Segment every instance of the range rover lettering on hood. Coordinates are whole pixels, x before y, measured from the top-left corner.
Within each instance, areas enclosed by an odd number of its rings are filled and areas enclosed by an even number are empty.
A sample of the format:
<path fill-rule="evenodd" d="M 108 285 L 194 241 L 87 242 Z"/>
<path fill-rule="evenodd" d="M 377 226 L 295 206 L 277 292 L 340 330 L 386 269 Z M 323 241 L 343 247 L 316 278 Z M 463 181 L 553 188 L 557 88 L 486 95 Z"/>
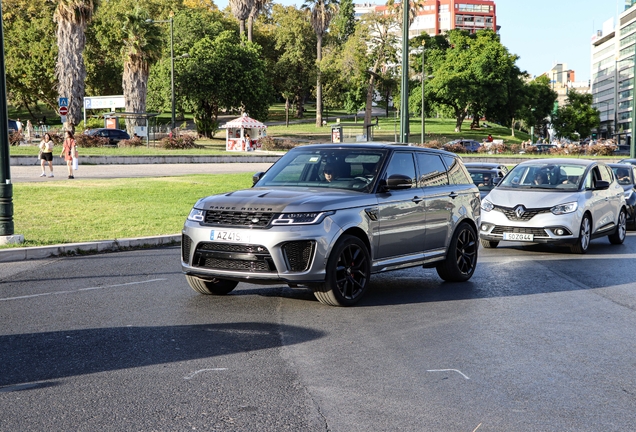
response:
<path fill-rule="evenodd" d="M 235 211 L 239 211 L 262 212 L 269 212 L 273 211 L 273 208 L 259 207 L 241 207 L 231 206 L 233 207 L 227 206 L 211 206 L 207 209 L 210 210 L 218 210 Z"/>

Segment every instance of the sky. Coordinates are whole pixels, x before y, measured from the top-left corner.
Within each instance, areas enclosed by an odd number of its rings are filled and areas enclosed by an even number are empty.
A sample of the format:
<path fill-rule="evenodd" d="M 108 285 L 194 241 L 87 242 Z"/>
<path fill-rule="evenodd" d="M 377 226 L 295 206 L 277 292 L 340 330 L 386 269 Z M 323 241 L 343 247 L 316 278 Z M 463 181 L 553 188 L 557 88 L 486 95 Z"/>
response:
<path fill-rule="evenodd" d="M 624 10 L 625 0 L 495 0 L 497 15 L 497 23 L 500 27 L 501 42 L 512 53 L 520 57 L 517 63 L 521 70 L 526 71 L 532 76 L 537 76 L 549 71 L 555 63 L 565 63 L 568 69 L 575 70 L 575 81 L 588 81 L 591 76 L 591 37 L 602 28 L 604 22 L 613 17 L 615 25 L 618 20 L 618 14 Z M 299 0 L 273 0 L 277 3 L 300 6 L 303 2 Z M 228 5 L 228 0 L 214 0 L 221 10 Z M 371 0 L 370 3 L 381 4 L 386 3 L 378 0 Z M 354 0 L 354 3 L 361 3 L 365 0 Z"/>

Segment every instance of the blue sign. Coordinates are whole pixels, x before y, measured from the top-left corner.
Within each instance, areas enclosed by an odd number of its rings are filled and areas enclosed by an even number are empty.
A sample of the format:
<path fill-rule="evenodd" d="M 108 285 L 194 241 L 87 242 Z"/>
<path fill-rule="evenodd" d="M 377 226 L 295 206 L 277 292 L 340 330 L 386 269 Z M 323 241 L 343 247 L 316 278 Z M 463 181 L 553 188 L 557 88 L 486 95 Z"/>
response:
<path fill-rule="evenodd" d="M 64 97 L 60 97 L 59 100 L 59 107 L 68 107 L 68 98 Z"/>
<path fill-rule="evenodd" d="M 89 98 L 85 98 L 85 108 L 90 109 L 91 107 L 91 99 Z"/>

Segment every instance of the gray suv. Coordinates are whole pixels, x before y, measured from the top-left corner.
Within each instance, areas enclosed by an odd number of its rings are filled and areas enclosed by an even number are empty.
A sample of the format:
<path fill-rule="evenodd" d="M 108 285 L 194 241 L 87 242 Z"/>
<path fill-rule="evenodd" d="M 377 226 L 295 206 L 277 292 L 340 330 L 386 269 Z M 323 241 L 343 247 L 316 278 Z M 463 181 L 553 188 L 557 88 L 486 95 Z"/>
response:
<path fill-rule="evenodd" d="M 479 192 L 458 156 L 445 151 L 390 144 L 366 144 L 338 145 L 322 144 L 298 147 L 288 152 L 266 172 L 255 174 L 253 188 L 203 198 L 196 202 L 185 222 L 182 234 L 182 268 L 191 287 L 199 293 L 221 295 L 230 293 L 240 281 L 264 284 L 286 283 L 293 288 L 300 285 L 311 287 L 320 302 L 336 306 L 354 305 L 367 290 L 371 274 L 417 266 L 436 269 L 440 277 L 447 281 L 468 281 L 474 272 L 477 262 L 480 203 Z"/>

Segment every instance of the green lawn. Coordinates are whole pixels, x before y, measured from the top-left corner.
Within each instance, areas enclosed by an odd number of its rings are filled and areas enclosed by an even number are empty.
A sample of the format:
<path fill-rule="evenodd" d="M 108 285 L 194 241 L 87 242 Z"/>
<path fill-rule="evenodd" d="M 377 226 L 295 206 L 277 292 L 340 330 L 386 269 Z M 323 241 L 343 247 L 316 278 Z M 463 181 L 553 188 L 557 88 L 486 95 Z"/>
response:
<path fill-rule="evenodd" d="M 205 196 L 250 187 L 252 175 L 248 173 L 217 175 L 192 175 L 175 177 L 84 180 L 76 182 L 18 183 L 13 185 L 14 223 L 14 232 L 25 236 L 25 243 L 6 247 L 24 247 L 159 235 L 179 233 L 190 210 L 198 199 Z"/>

